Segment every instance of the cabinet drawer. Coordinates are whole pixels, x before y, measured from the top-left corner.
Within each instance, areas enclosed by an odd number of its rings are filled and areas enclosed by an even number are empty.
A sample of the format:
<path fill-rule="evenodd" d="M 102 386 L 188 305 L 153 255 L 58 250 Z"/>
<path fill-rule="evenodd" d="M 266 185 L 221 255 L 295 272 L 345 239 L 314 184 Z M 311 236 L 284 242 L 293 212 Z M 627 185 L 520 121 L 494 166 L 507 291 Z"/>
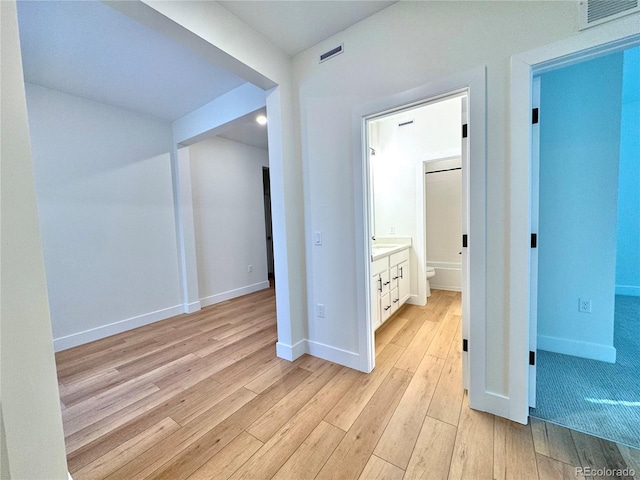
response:
<path fill-rule="evenodd" d="M 389 260 L 389 264 L 392 266 L 400 264 L 401 262 L 409 260 L 409 250 L 408 248 L 406 249 L 401 251 L 390 255 Z"/>
<path fill-rule="evenodd" d="M 376 275 L 380 273 L 381 273 L 389 268 L 389 257 L 384 257 L 372 262 L 372 266 L 371 275 Z"/>

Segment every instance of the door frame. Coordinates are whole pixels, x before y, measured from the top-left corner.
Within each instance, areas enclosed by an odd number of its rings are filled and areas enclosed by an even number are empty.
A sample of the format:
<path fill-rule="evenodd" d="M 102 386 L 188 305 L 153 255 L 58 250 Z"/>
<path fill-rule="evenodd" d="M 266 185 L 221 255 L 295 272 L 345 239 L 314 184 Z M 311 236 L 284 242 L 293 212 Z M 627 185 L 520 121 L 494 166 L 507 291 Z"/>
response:
<path fill-rule="evenodd" d="M 372 371 L 375 366 L 375 348 L 369 297 L 371 276 L 370 247 L 370 209 L 369 202 L 370 182 L 367 150 L 368 146 L 366 126 L 367 119 L 453 95 L 466 89 L 468 101 L 469 135 L 469 155 L 471 159 L 469 171 L 469 228 L 466 232 L 469 236 L 469 265 L 470 285 L 468 299 L 472 315 L 469 319 L 469 361 L 470 369 L 469 404 L 473 408 L 505 416 L 509 413 L 507 397 L 487 391 L 485 369 L 486 345 L 486 94 L 486 66 L 478 68 L 442 79 L 408 91 L 375 100 L 355 108 L 352 112 L 352 134 L 355 202 L 356 260 L 356 299 L 360 358 L 359 369 L 366 372 Z"/>
<path fill-rule="evenodd" d="M 509 235 L 510 240 L 509 343 L 509 418 L 523 424 L 527 424 L 529 413 L 529 401 L 536 393 L 529 390 L 536 387 L 531 375 L 529 361 L 529 351 L 536 346 L 531 327 L 532 278 L 530 248 L 530 239 L 531 229 L 532 195 L 531 189 L 532 167 L 532 135 L 531 120 L 533 77 L 554 69 L 640 45 L 640 15 L 632 15 L 586 30 L 573 37 L 511 57 L 510 135 L 511 153 Z"/>

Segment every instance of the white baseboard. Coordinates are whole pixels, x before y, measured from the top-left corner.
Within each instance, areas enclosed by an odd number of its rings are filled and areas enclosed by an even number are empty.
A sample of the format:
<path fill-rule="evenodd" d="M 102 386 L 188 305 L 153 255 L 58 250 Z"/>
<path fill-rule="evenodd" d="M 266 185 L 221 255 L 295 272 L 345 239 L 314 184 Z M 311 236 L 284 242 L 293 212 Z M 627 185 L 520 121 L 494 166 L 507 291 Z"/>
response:
<path fill-rule="evenodd" d="M 618 285 L 616 285 L 615 292 L 616 295 L 635 296 L 640 296 L 640 287 L 636 286 Z"/>
<path fill-rule="evenodd" d="M 200 301 L 197 301 L 186 304 L 183 305 L 184 309 L 183 312 L 186 313 L 193 313 L 200 310 L 202 306 Z"/>
<path fill-rule="evenodd" d="M 298 358 L 304 354 L 308 353 L 307 340 L 305 339 L 300 341 L 293 345 L 289 345 L 279 342 L 276 343 L 276 353 L 278 357 L 287 360 L 292 361 Z"/>
<path fill-rule="evenodd" d="M 277 357 L 292 361 L 306 353 L 319 358 L 344 366 L 358 370 L 360 369 L 360 356 L 352 352 L 305 339 L 298 342 L 292 346 L 278 342 L 276 346 Z"/>
<path fill-rule="evenodd" d="M 308 340 L 308 353 L 313 356 L 321 358 L 353 369 L 360 370 L 361 366 L 361 360 L 360 355 L 356 354 L 355 353 L 321 343 Z"/>
<path fill-rule="evenodd" d="M 70 473 L 68 471 L 68 480 L 73 480 L 73 479 Z"/>
<path fill-rule="evenodd" d="M 541 350 L 595 360 L 603 361 L 609 363 L 616 363 L 616 349 L 612 346 L 572 340 L 562 338 L 539 335 L 537 337 L 537 348 Z"/>
<path fill-rule="evenodd" d="M 259 291 L 270 287 L 269 281 L 265 281 L 246 286 L 236 289 L 213 295 L 200 299 L 201 306 L 204 307 L 216 304 L 228 300 Z"/>
<path fill-rule="evenodd" d="M 54 339 L 54 349 L 56 352 L 64 350 L 136 328 L 169 318 L 184 313 L 183 304 L 175 306 L 141 315 L 91 329 Z"/>
<path fill-rule="evenodd" d="M 449 291 L 462 292 L 461 287 L 453 285 L 454 286 L 440 285 L 434 285 L 430 285 L 431 290 L 440 290 Z"/>
<path fill-rule="evenodd" d="M 426 304 L 426 302 L 420 302 L 419 300 L 419 296 L 417 295 L 410 295 L 410 296 L 406 303 L 408 304 L 421 306 L 425 306 Z"/>

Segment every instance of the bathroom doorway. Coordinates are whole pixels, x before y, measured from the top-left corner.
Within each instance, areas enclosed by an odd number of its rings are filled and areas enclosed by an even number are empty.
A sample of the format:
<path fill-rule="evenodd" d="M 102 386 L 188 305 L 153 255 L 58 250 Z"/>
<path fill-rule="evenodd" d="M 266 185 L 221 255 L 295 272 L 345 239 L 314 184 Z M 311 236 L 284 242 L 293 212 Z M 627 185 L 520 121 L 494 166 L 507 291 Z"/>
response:
<path fill-rule="evenodd" d="M 439 304 L 438 317 L 456 325 L 448 327 L 443 335 L 452 341 L 459 326 L 463 338 L 468 340 L 468 248 L 462 237 L 468 235 L 469 227 L 468 189 L 469 181 L 467 146 L 467 92 L 462 91 L 381 114 L 366 119 L 369 182 L 369 249 L 371 264 L 370 294 L 371 324 L 374 336 L 377 329 L 386 337 L 390 337 L 389 328 L 403 333 L 408 328 L 421 329 L 427 326 L 407 324 L 407 328 L 398 326 L 385 328 L 385 324 L 396 325 L 394 318 L 429 318 L 433 305 Z M 429 281 L 439 276 L 441 281 L 439 285 L 430 301 Z M 431 337 L 419 353 L 421 357 L 430 347 Z M 432 261 L 437 264 L 436 276 L 431 275 Z M 377 335 L 376 340 L 378 347 L 386 345 Z M 464 350 L 461 360 L 463 364 L 469 360 Z M 463 385 L 468 386 L 465 366 Z M 428 259 L 429 249 L 434 258 Z M 438 209 L 436 202 L 444 201 Z"/>

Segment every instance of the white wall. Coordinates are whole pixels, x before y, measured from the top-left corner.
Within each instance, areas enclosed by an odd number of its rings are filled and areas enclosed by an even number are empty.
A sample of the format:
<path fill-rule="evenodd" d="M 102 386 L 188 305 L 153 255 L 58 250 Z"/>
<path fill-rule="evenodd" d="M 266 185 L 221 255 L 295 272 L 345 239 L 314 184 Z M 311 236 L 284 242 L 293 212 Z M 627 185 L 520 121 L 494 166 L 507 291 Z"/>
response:
<path fill-rule="evenodd" d="M 10 475 L 7 479 L 62 480 L 67 478 L 67 468 L 47 295 L 47 291 L 33 177 L 26 106 L 15 2 L 1 1 L 0 6 L 0 95 L 1 223 L 1 234 L 0 323 L 1 339 L 0 356 L 1 404 L 5 441 L 1 458 L 9 463 Z M 4 465 L 1 473 L 4 480 L 6 474 Z"/>
<path fill-rule="evenodd" d="M 430 288 L 461 291 L 462 245 L 462 170 L 437 171 L 453 168 L 460 168 L 460 161 L 459 157 L 453 161 L 447 160 L 431 162 L 428 166 L 429 173 L 425 175 L 425 185 L 427 265 L 435 268 L 435 276 L 429 280 Z"/>
<path fill-rule="evenodd" d="M 268 287 L 262 167 L 268 167 L 268 151 L 219 137 L 215 137 L 189 146 L 191 169 L 199 295 L 203 307 Z M 252 272 L 248 272 L 248 265 L 252 265 Z"/>
<path fill-rule="evenodd" d="M 618 190 L 617 242 L 616 249 L 616 294 L 640 296 L 640 162 L 638 158 L 640 154 L 640 89 L 640 46 L 624 51 L 623 57 L 622 104 L 620 138 L 620 152 Z"/>
<path fill-rule="evenodd" d="M 170 158 L 172 132 L 169 124 L 155 119 L 33 85 L 27 85 L 26 89 L 38 203 L 54 337 L 57 349 L 66 348 L 181 313 L 180 288 Z"/>
<path fill-rule="evenodd" d="M 541 75 L 540 100 L 540 139 L 538 261 L 538 349 L 611 362 L 615 362 L 614 333 L 614 311 L 616 256 L 616 220 L 622 100 L 623 53 L 619 52 L 552 71 Z M 592 313 L 581 313 L 578 308 L 579 298 L 592 301 Z"/>
<path fill-rule="evenodd" d="M 418 186 L 423 180 L 424 172 L 423 163 L 435 159 L 460 154 L 461 142 L 461 98 L 450 99 L 386 117 L 371 122 L 371 129 L 376 131 L 372 136 L 371 146 L 376 150 L 376 155 L 370 157 L 375 208 L 375 235 L 382 237 L 411 237 L 413 241 L 411 252 L 411 293 L 414 298 L 418 295 L 418 275 L 427 275 L 424 268 L 425 260 L 424 245 L 418 245 L 419 232 L 424 228 L 424 219 L 418 218 L 417 207 L 423 200 L 420 196 L 424 193 Z M 412 120 L 413 124 L 400 127 L 397 125 Z"/>
<path fill-rule="evenodd" d="M 354 108 L 372 101 L 485 65 L 487 69 L 487 163 L 487 276 L 487 386 L 493 392 L 508 394 L 508 289 L 507 228 L 508 186 L 505 175 L 508 170 L 508 88 L 510 55 L 577 34 L 577 5 L 573 2 L 400 2 L 294 57 L 294 76 L 298 95 L 307 201 L 305 207 L 308 232 L 319 230 L 324 232 L 325 246 L 309 249 L 307 286 L 309 303 L 325 303 L 326 319 L 315 319 L 310 313 L 309 335 L 312 340 L 358 354 L 355 265 L 360 259 L 355 258 L 356 241 L 363 233 L 354 231 L 354 164 L 352 139 L 352 113 Z M 344 53 L 322 64 L 317 63 L 319 54 L 340 43 L 344 43 Z"/>
<path fill-rule="evenodd" d="M 266 97 L 267 111 L 269 118 L 269 153 L 271 181 L 275 272 L 278 285 L 276 296 L 278 331 L 277 353 L 280 357 L 292 359 L 303 354 L 307 348 L 304 340 L 308 337 L 306 280 L 306 246 L 311 244 L 310 238 L 305 237 L 305 221 L 302 168 L 299 151 L 300 140 L 298 120 L 295 116 L 296 105 L 292 82 L 290 58 L 267 40 L 216 2 L 159 2 L 143 0 L 144 8 L 140 8 L 135 17 L 141 21 L 160 29 L 184 28 L 197 43 L 205 42 L 235 61 L 240 70 L 249 70 L 271 82 L 255 82 L 261 87 L 267 89 Z M 135 8 L 139 5 L 134 2 L 118 2 L 119 8 L 130 6 Z M 161 14 L 162 18 L 154 20 L 150 10 Z M 170 34 L 184 37 L 183 33 L 172 29 Z M 234 70 L 238 74 L 243 76 L 242 71 Z"/>

